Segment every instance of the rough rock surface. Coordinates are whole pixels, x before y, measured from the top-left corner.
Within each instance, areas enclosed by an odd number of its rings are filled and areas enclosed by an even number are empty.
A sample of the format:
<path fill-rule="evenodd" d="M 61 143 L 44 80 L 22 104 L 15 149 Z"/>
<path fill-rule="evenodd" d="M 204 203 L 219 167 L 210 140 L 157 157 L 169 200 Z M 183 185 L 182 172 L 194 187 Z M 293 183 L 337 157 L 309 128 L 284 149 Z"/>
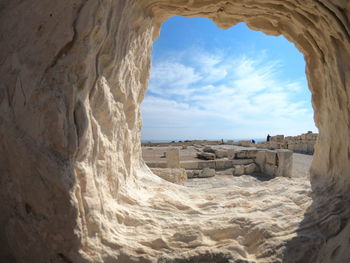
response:
<path fill-rule="evenodd" d="M 216 156 L 214 153 L 204 152 L 199 152 L 198 154 L 197 152 L 197 157 L 198 159 L 209 160 L 215 160 Z"/>
<path fill-rule="evenodd" d="M 301 262 L 307 257 L 312 262 L 350 262 L 348 239 L 350 233 L 349 212 L 350 164 L 349 160 L 350 80 L 348 76 L 350 69 L 350 2 L 345 0 L 251 0 L 247 1 L 225 0 L 74 0 L 70 1 L 28 0 L 5 0 L 0 3 L 0 191 L 0 258 L 5 262 L 157 262 L 187 262 L 214 259 L 222 263 L 234 258 L 255 262 Z M 283 214 L 274 214 L 272 207 L 269 218 L 262 218 L 259 211 L 266 208 L 269 199 L 252 208 L 247 191 L 227 190 L 213 194 L 164 182 L 149 171 L 141 158 L 140 132 L 141 128 L 140 105 L 146 91 L 149 74 L 151 48 L 163 21 L 173 15 L 209 17 L 221 28 L 227 28 L 239 22 L 246 22 L 250 28 L 272 35 L 283 35 L 295 44 L 304 55 L 307 65 L 306 71 L 319 133 L 311 171 L 311 183 L 314 193 L 313 202 L 309 207 L 297 206 L 293 217 L 283 218 Z M 297 203 L 301 200 L 297 194 L 290 199 Z M 288 209 L 294 208 L 293 203 L 282 204 Z M 256 212 L 252 218 L 251 208 Z"/>
<path fill-rule="evenodd" d="M 205 168 L 201 171 L 200 176 L 200 177 L 207 178 L 207 177 L 211 177 L 215 176 L 215 170 L 213 169 L 207 168 Z"/>
<path fill-rule="evenodd" d="M 178 184 L 183 184 L 187 179 L 187 177 L 186 170 L 182 168 L 151 168 L 151 171 L 156 175 L 162 178 L 167 181 Z"/>

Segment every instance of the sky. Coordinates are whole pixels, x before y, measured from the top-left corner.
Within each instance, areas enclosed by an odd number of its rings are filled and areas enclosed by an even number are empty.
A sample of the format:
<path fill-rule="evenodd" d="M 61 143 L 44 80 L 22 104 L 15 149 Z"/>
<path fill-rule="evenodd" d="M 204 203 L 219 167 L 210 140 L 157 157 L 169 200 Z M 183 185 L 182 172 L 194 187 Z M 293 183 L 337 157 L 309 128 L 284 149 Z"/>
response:
<path fill-rule="evenodd" d="M 311 104 L 311 94 L 308 88 L 305 73 L 305 62 L 303 56 L 294 45 L 283 37 L 268 36 L 260 32 L 250 30 L 243 22 L 225 30 L 219 29 L 210 19 L 200 18 L 172 17 L 163 23 L 160 35 L 153 45 L 152 66 L 148 89 L 141 107 L 143 125 L 141 137 L 143 141 L 151 140 L 232 139 L 265 138 L 267 134 L 274 135 L 279 134 L 296 135 L 310 131 L 317 132 L 313 118 L 313 110 Z"/>

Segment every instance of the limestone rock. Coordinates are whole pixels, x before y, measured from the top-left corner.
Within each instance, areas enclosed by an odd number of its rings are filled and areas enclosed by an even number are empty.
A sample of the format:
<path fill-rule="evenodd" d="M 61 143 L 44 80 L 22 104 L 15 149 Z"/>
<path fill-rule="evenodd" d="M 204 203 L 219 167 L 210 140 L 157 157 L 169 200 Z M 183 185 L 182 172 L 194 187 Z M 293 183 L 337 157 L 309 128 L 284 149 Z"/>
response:
<path fill-rule="evenodd" d="M 242 150 L 235 153 L 235 158 L 240 159 L 252 159 L 256 158 L 258 150 Z"/>
<path fill-rule="evenodd" d="M 227 156 L 230 160 L 231 159 L 235 157 L 235 150 L 233 149 L 227 149 Z"/>
<path fill-rule="evenodd" d="M 199 177 L 204 178 L 212 177 L 215 176 L 215 170 L 213 169 L 208 168 L 204 168 L 201 172 L 199 176 Z"/>
<path fill-rule="evenodd" d="M 247 175 L 255 173 L 257 170 L 257 165 L 254 163 L 247 165 L 244 166 L 244 174 L 248 174 Z"/>
<path fill-rule="evenodd" d="M 184 168 L 150 168 L 153 173 L 167 181 L 177 184 L 183 184 L 187 179 L 187 174 Z"/>
<path fill-rule="evenodd" d="M 207 146 L 208 147 L 203 148 L 203 152 L 208 153 L 216 154 L 214 153 L 217 151 L 214 151 L 216 150 L 211 147 Z"/>
<path fill-rule="evenodd" d="M 349 252 L 346 246 L 350 232 L 348 203 L 350 184 L 349 140 L 350 94 L 349 72 L 350 64 L 349 23 L 350 3 L 344 0 L 263 0 L 241 1 L 197 0 L 185 1 L 173 0 L 81 1 L 5 0 L 0 3 L 0 144 L 0 257 L 2 262 L 72 262 L 76 263 L 131 262 L 160 262 L 160 256 L 175 262 L 199 262 L 217 257 L 223 262 L 233 261 L 242 262 L 257 258 L 260 262 L 298 261 L 323 262 L 349 262 Z M 293 209 L 293 216 L 285 220 L 272 209 L 265 215 L 260 204 L 242 202 L 230 203 L 237 189 L 211 195 L 159 180 L 149 170 L 142 159 L 140 138 L 141 124 L 140 104 L 146 92 L 149 75 L 152 44 L 159 34 L 162 23 L 171 16 L 208 17 L 221 28 L 228 28 L 243 21 L 252 29 L 277 36 L 282 34 L 298 48 L 304 55 L 316 126 L 319 130 L 311 171 L 313 204 L 307 202 L 308 214 L 302 206 L 290 207 L 299 202 L 299 191 L 294 192 L 295 196 L 288 198 L 288 209 Z M 187 235 L 174 235 L 189 230 L 203 233 L 205 242 L 188 249 Z M 326 231 L 333 236 L 326 241 L 319 227 L 331 215 L 338 215 L 331 223 L 337 231 Z M 240 213 L 234 218 L 235 212 L 249 209 L 249 213 Z M 255 196 L 252 192 L 242 191 L 242 195 Z"/>
<path fill-rule="evenodd" d="M 166 153 L 166 156 L 167 168 L 180 168 L 180 150 L 177 148 L 169 148 Z"/>
<path fill-rule="evenodd" d="M 214 153 L 203 152 L 199 152 L 198 154 L 197 152 L 197 158 L 205 160 L 215 160 L 215 156 L 216 157 Z"/>
<path fill-rule="evenodd" d="M 215 154 L 216 158 L 221 158 L 228 157 L 228 153 L 227 150 L 215 150 Z"/>
<path fill-rule="evenodd" d="M 293 158 L 293 152 L 288 150 L 279 149 L 278 151 L 277 149 L 278 166 L 276 174 L 276 176 L 290 177 L 292 176 Z"/>
<path fill-rule="evenodd" d="M 237 176 L 243 175 L 245 172 L 245 166 L 243 165 L 238 165 L 234 167 L 234 175 Z"/>

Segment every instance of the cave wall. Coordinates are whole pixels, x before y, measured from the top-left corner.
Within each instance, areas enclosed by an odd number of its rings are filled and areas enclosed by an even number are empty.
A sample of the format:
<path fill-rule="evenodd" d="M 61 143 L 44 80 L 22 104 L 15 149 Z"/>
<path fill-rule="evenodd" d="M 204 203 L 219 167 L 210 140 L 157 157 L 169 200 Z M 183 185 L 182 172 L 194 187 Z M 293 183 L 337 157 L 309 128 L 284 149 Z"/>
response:
<path fill-rule="evenodd" d="M 304 55 L 307 63 L 306 71 L 315 115 L 315 122 L 320 131 L 312 166 L 312 185 L 315 193 L 326 193 L 330 196 L 340 194 L 347 196 L 350 184 L 349 97 L 350 84 L 348 75 L 350 63 L 349 27 L 350 3 L 344 0 L 297 1 L 275 0 L 244 1 L 196 0 L 147 0 L 142 1 L 122 0 L 27 1 L 9 0 L 0 2 L 0 144 L 0 212 L 0 256 L 10 262 L 110 262 L 132 252 L 132 244 L 127 252 L 121 252 L 123 233 L 118 233 L 119 240 L 112 242 L 107 233 L 117 227 L 110 224 L 118 212 L 126 210 L 126 205 L 142 205 L 141 192 L 148 187 L 145 175 L 152 176 L 141 159 L 140 133 L 141 127 L 140 104 L 146 91 L 150 65 L 150 54 L 153 42 L 159 33 L 161 22 L 174 15 L 209 17 L 221 28 L 227 28 L 239 22 L 245 22 L 252 29 L 272 35 L 283 35 L 295 44 Z M 104 245 L 111 248 L 107 254 Z"/>

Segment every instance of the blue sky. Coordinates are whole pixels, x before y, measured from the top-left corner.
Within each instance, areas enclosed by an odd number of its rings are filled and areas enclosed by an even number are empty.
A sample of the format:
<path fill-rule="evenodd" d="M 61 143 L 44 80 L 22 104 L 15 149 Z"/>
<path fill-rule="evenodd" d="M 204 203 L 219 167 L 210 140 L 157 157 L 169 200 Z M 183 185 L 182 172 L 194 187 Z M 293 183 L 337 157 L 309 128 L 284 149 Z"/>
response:
<path fill-rule="evenodd" d="M 305 62 L 303 56 L 294 46 L 283 37 L 268 36 L 260 32 L 250 30 L 245 24 L 241 23 L 227 30 L 220 29 L 207 18 L 195 18 L 173 17 L 163 23 L 160 36 L 153 46 L 152 67 L 148 90 L 141 107 L 143 121 L 142 140 L 227 139 L 250 138 L 262 138 L 269 134 L 296 135 L 311 130 L 317 132 L 313 119 L 313 110 L 311 104 L 311 94 L 307 87 L 305 72 Z"/>

